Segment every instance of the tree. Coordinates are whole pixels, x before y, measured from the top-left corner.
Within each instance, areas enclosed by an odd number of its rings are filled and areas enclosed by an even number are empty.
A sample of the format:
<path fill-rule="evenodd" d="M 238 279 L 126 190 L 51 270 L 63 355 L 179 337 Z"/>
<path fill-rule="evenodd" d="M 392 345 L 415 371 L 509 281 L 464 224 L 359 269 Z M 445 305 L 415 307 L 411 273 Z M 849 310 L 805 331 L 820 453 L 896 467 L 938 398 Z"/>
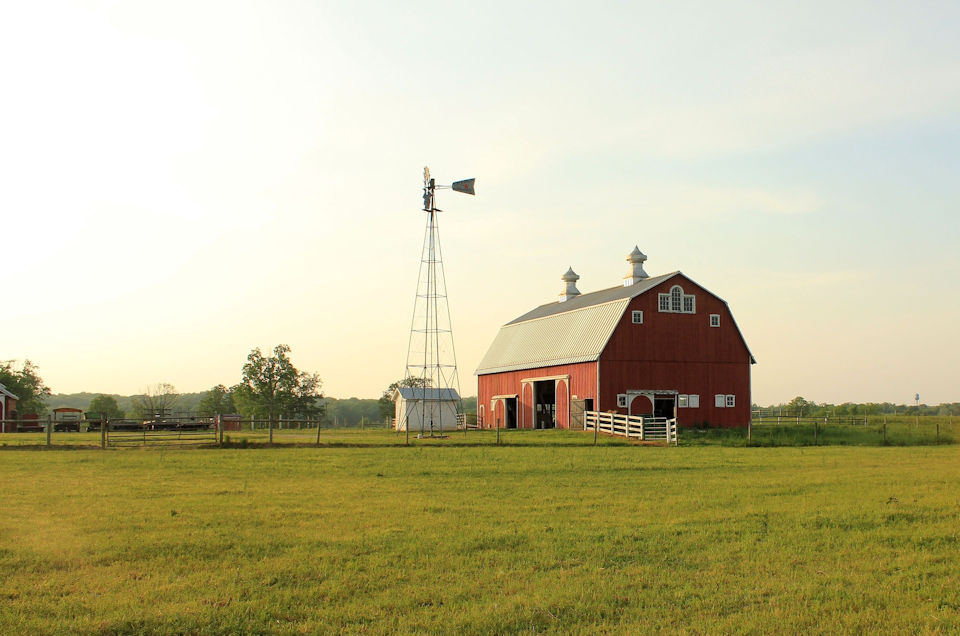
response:
<path fill-rule="evenodd" d="M 109 419 L 119 419 L 123 417 L 124 413 L 113 396 L 105 395 L 101 394 L 93 398 L 86 409 L 86 413 L 87 417 L 97 417 Z"/>
<path fill-rule="evenodd" d="M 8 360 L 0 363 L 0 381 L 7 389 L 18 397 L 17 414 L 42 414 L 46 412 L 46 399 L 51 395 L 51 391 L 44 383 L 37 372 L 37 367 L 29 360 L 24 361 L 22 367 L 18 370 L 15 366 L 15 360 Z"/>
<path fill-rule="evenodd" d="M 173 407 L 179 399 L 179 395 L 174 386 L 168 382 L 146 387 L 144 394 L 134 396 L 131 405 L 132 414 L 136 417 L 148 419 L 170 415 Z"/>
<path fill-rule="evenodd" d="M 807 407 L 813 405 L 801 396 L 797 396 L 786 405 L 785 409 L 792 415 L 803 415 Z"/>
<path fill-rule="evenodd" d="M 223 385 L 220 384 L 215 386 L 204 394 L 197 408 L 198 415 L 205 416 L 212 416 L 220 414 L 231 414 L 237 411 L 233 398 L 232 391 Z"/>
<path fill-rule="evenodd" d="M 288 345 L 281 344 L 275 347 L 271 356 L 264 356 L 259 348 L 252 349 L 242 370 L 242 381 L 233 390 L 234 398 L 241 413 L 254 417 L 296 416 L 313 417 L 321 415 L 323 411 L 321 387 L 322 383 L 318 375 L 299 371 L 293 365 L 288 355 L 291 349 Z"/>
<path fill-rule="evenodd" d="M 378 401 L 379 412 L 382 418 L 392 418 L 395 412 L 394 399 L 394 394 L 397 389 L 402 387 L 421 388 L 425 386 L 429 386 L 430 382 L 427 378 L 413 376 L 409 376 L 400 380 L 393 382 L 389 386 L 382 394 Z"/>

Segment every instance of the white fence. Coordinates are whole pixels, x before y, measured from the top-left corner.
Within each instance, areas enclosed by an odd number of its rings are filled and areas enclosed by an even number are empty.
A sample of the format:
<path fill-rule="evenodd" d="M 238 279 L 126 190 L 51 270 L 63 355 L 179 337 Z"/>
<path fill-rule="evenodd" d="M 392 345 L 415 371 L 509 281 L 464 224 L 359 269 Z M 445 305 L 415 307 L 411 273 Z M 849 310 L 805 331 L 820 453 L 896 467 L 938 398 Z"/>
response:
<path fill-rule="evenodd" d="M 677 423 L 675 418 L 656 418 L 589 411 L 584 411 L 584 429 L 594 431 L 646 441 L 662 441 L 676 445 L 678 441 Z"/>

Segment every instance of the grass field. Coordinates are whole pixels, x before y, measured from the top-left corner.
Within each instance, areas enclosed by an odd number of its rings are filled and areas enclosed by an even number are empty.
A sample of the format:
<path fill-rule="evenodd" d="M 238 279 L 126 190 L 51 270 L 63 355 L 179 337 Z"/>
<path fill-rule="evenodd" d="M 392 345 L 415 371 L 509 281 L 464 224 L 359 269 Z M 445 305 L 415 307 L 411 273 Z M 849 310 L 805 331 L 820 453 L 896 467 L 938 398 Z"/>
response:
<path fill-rule="evenodd" d="M 738 448 L 705 445 L 675 448 L 633 446 L 607 439 L 598 447 L 584 444 L 584 434 L 555 431 L 514 433 L 509 446 L 493 446 L 490 432 L 406 447 L 394 446 L 393 433 L 345 431 L 325 447 L 209 449 L 28 450 L 7 446 L 0 453 L 0 633 L 266 632 L 287 633 L 342 632 L 530 633 L 539 632 L 960 632 L 960 450 L 957 446 Z"/>

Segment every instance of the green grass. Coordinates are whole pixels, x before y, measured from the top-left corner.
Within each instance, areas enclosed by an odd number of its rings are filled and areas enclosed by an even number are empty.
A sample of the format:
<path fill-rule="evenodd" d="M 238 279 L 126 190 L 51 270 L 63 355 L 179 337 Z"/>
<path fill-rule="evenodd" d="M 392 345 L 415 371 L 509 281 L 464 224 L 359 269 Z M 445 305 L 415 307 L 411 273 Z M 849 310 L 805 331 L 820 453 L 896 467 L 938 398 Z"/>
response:
<path fill-rule="evenodd" d="M 698 430 L 680 429 L 680 443 L 687 445 L 764 446 L 854 445 L 859 446 L 878 446 L 885 445 L 904 446 L 953 444 L 960 440 L 960 418 L 940 417 L 924 417 L 918 422 L 912 417 L 890 416 L 885 426 L 883 417 L 871 417 L 867 424 L 817 425 L 816 430 L 812 422 L 791 423 L 786 417 L 781 424 L 776 424 L 776 418 L 768 418 L 764 424 L 754 424 L 749 441 L 746 429 L 710 429 Z"/>
<path fill-rule="evenodd" d="M 495 447 L 487 432 L 406 447 L 393 445 L 393 433 L 340 431 L 324 447 L 41 451 L 6 448 L 0 457 L 0 633 L 314 633 L 749 632 L 957 632 L 960 628 L 960 453 L 956 446 L 778 448 L 638 447 L 611 440 L 596 448 L 584 442 L 584 434 L 557 431 L 510 433 L 510 445 Z"/>

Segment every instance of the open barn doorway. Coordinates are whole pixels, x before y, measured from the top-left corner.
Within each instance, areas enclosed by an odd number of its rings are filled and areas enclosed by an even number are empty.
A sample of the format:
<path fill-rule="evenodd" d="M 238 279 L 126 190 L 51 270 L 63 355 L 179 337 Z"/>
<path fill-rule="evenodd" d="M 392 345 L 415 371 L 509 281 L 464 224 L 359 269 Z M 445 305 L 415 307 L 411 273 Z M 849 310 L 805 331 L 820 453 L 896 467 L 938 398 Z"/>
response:
<path fill-rule="evenodd" d="M 535 416 L 534 427 L 539 429 L 554 428 L 556 425 L 556 389 L 554 380 L 547 380 L 534 382 L 534 398 L 535 402 L 534 413 Z"/>
<path fill-rule="evenodd" d="M 505 429 L 513 429 L 517 428 L 518 401 L 517 397 L 504 398 L 504 409 Z"/>
<path fill-rule="evenodd" d="M 663 397 L 657 396 L 654 401 L 654 417 L 661 418 L 671 419 L 675 417 L 675 396 Z"/>

